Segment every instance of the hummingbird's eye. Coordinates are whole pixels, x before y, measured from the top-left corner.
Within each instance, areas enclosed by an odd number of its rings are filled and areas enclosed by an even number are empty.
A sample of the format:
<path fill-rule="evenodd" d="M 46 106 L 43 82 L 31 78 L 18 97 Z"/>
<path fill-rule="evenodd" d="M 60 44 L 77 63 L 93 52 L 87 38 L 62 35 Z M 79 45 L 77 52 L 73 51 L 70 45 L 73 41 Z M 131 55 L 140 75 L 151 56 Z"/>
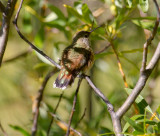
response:
<path fill-rule="evenodd" d="M 89 35 L 85 34 L 85 38 L 88 38 L 88 36 Z"/>

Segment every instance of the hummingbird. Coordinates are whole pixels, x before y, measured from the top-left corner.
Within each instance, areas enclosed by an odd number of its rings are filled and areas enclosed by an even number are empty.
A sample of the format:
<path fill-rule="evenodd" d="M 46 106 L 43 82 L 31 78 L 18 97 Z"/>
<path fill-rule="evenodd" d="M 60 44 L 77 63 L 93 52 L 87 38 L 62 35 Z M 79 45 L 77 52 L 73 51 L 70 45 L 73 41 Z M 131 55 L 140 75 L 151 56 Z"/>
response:
<path fill-rule="evenodd" d="M 94 54 L 92 49 L 90 45 L 90 34 L 99 27 L 96 28 L 90 31 L 79 31 L 73 38 L 71 45 L 65 48 L 62 54 L 62 56 L 60 62 L 61 68 L 60 72 L 53 85 L 54 88 L 59 88 L 63 90 L 67 88 L 69 86 L 71 86 L 74 81 L 75 78 L 81 73 L 83 73 L 90 69 L 93 64 L 94 60 Z"/>

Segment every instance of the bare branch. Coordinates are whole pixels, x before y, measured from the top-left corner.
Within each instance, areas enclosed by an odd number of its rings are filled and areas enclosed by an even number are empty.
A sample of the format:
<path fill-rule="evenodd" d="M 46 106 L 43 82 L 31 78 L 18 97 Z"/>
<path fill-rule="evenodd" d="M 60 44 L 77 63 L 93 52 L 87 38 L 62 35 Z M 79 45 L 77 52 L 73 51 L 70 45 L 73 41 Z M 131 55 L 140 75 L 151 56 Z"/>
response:
<path fill-rule="evenodd" d="M 58 64 L 48 56 L 42 51 L 40 50 L 34 45 L 21 33 L 17 24 L 17 22 L 21 8 L 22 8 L 23 0 L 21 0 L 21 2 L 18 10 L 14 20 L 13 23 L 14 24 L 17 31 L 20 37 L 27 43 L 32 47 L 30 48 L 34 48 L 33 49 L 44 57 L 59 69 L 62 67 Z"/>
<path fill-rule="evenodd" d="M 85 108 L 83 113 L 81 117 L 77 123 L 74 128 L 78 128 L 77 127 L 83 119 L 86 113 L 86 108 Z"/>
<path fill-rule="evenodd" d="M 2 13 L 5 12 L 5 7 L 1 1 L 0 2 L 0 10 Z"/>
<path fill-rule="evenodd" d="M 110 47 L 111 44 L 109 42 L 109 44 L 99 51 L 95 52 L 95 56 L 97 54 L 99 54 L 103 52 Z"/>
<path fill-rule="evenodd" d="M 70 132 L 70 128 L 73 116 L 74 112 L 75 112 L 75 108 L 77 100 L 78 92 L 79 92 L 79 88 L 83 78 L 81 77 L 78 82 L 78 84 L 75 94 L 73 102 L 72 110 L 70 115 L 69 124 L 68 122 L 68 127 L 67 131 L 66 136 L 69 136 Z"/>
<path fill-rule="evenodd" d="M 158 27 L 160 20 L 160 13 L 158 4 L 156 0 L 153 0 L 155 4 L 155 6 L 157 10 L 157 18 L 155 22 L 155 25 L 151 34 L 150 37 L 149 37 L 144 45 L 143 50 L 143 56 L 142 63 L 141 72 L 142 72 L 146 69 L 147 57 L 148 51 L 148 47 L 151 43 L 155 36 L 157 32 Z"/>
<path fill-rule="evenodd" d="M 15 3 L 16 5 L 17 0 L 8 0 L 7 7 L 6 5 L 5 12 L 3 12 L 2 26 L 0 32 L 0 65 L 1 67 L 3 57 L 4 55 L 5 50 L 7 45 L 9 30 L 10 26 L 10 22 L 12 15 L 14 11 Z M 2 3 L 0 3 L 2 11 L 3 9 L 4 11 L 4 6 L 3 8 Z"/>
<path fill-rule="evenodd" d="M 55 114 L 58 108 L 64 93 L 64 92 L 63 90 L 60 96 L 57 104 L 55 109 L 53 113 Z M 53 115 L 52 117 L 47 131 L 47 136 L 49 136 L 50 130 L 54 120 Z"/>
<path fill-rule="evenodd" d="M 49 113 L 53 116 L 51 117 L 55 117 L 53 118 L 60 122 L 67 127 L 68 127 L 68 124 L 63 121 L 56 116 L 55 114 L 51 113 Z M 76 130 L 71 127 L 70 126 L 70 130 L 79 135 L 80 136 L 82 136 L 82 134 Z"/>
<path fill-rule="evenodd" d="M 98 98 L 99 96 L 101 100 L 102 99 L 106 104 L 109 112 L 112 119 L 114 131 L 116 135 L 117 136 L 122 136 L 124 135 L 120 132 L 122 132 L 121 123 L 119 118 L 116 114 L 114 110 L 114 107 L 113 106 L 109 101 L 99 89 L 97 88 L 96 87 L 92 82 L 88 76 L 85 76 L 85 78 L 89 84 L 92 88 L 93 90 L 96 94 L 97 96 L 98 94 Z"/>
<path fill-rule="evenodd" d="M 144 87 L 148 78 L 156 65 L 160 57 L 160 43 L 159 43 L 155 52 L 152 58 L 147 67 L 146 66 L 145 67 L 146 63 L 147 52 L 145 48 L 144 52 L 146 53 L 143 53 L 143 62 L 141 70 L 141 74 L 139 78 L 139 80 L 138 80 L 136 85 L 132 91 L 132 92 L 123 104 L 118 110 L 116 113 L 119 118 L 121 118 L 128 110 L 140 93 Z M 154 29 L 149 39 L 147 44 L 146 43 L 147 47 L 151 42 L 153 39 L 156 33 L 157 29 L 157 24 L 159 24 L 160 20 L 160 14 L 159 7 L 156 0 L 154 0 L 154 4 L 155 3 L 158 14 L 157 17 L 157 21 L 156 21 Z"/>
<path fill-rule="evenodd" d="M 47 83 L 51 76 L 58 71 L 56 67 L 55 69 L 47 74 L 38 92 L 38 95 L 35 101 L 35 105 L 34 103 L 35 106 L 33 110 L 34 112 L 33 119 L 32 134 L 30 135 L 35 136 L 37 131 L 37 126 L 39 114 L 39 109 L 41 101 L 42 101 L 43 95 L 44 90 Z"/>
<path fill-rule="evenodd" d="M 144 87 L 148 78 L 156 65 L 157 64 L 159 59 L 160 59 L 160 43 L 159 43 L 155 52 L 151 60 L 146 68 L 146 70 L 140 75 L 139 80 L 138 80 L 136 85 L 132 91 L 132 92 L 121 107 L 119 108 L 117 112 L 117 116 L 119 116 L 121 118 L 128 110 L 138 96 Z"/>

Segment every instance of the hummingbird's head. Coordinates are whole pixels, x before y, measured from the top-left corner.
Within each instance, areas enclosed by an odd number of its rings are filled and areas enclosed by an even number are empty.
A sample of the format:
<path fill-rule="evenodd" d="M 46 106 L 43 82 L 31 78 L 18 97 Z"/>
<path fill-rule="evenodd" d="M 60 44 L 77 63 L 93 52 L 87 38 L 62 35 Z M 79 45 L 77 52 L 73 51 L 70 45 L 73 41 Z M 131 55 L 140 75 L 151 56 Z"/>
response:
<path fill-rule="evenodd" d="M 78 45 L 86 44 L 85 45 L 89 46 L 90 45 L 89 42 L 90 42 L 89 39 L 90 34 L 98 28 L 102 26 L 99 26 L 90 31 L 81 31 L 75 34 L 74 39 L 73 37 L 73 42 L 72 42 L 74 46 L 77 42 Z"/>
<path fill-rule="evenodd" d="M 81 31 L 77 33 L 76 33 L 73 39 L 73 43 L 74 43 L 81 39 L 81 40 L 86 39 L 88 39 L 89 38 L 90 32 L 86 31 Z"/>
<path fill-rule="evenodd" d="M 74 36 L 73 41 L 73 45 L 77 45 L 76 46 L 80 45 L 80 47 L 83 43 L 84 44 L 87 46 L 91 45 L 89 43 L 89 37 L 91 32 L 85 31 L 81 31 L 79 32 Z"/>

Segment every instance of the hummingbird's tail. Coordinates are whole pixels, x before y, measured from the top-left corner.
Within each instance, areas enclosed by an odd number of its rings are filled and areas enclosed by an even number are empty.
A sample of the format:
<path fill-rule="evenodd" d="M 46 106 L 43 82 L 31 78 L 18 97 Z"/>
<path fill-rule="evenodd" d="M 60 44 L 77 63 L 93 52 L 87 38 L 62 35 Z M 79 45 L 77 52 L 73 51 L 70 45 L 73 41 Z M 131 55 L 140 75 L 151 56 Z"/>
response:
<path fill-rule="evenodd" d="M 63 90 L 67 88 L 69 86 L 71 86 L 74 81 L 74 76 L 66 70 L 65 69 L 61 69 L 60 73 L 56 79 L 53 85 L 54 88 L 59 88 Z"/>

